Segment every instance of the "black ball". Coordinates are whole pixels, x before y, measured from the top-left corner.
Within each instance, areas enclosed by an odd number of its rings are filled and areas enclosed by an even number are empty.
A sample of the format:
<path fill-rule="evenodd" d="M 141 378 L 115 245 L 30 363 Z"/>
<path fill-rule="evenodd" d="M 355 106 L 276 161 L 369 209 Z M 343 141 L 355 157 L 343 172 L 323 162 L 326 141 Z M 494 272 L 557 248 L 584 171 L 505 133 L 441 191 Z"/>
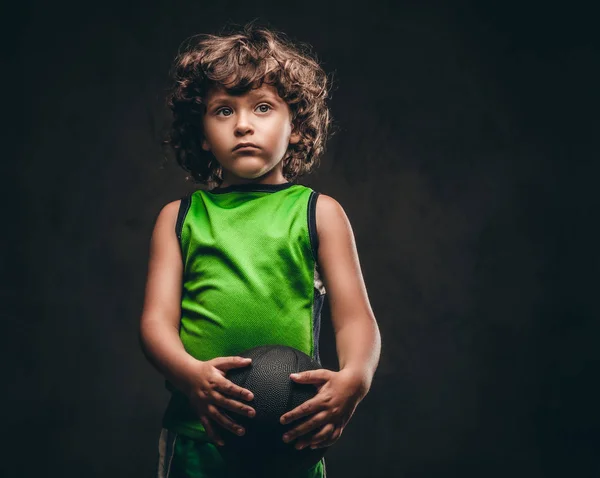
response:
<path fill-rule="evenodd" d="M 239 469 L 262 477 L 274 473 L 279 476 L 284 476 L 288 473 L 313 467 L 324 455 L 328 448 L 318 448 L 313 450 L 309 447 L 299 450 L 294 448 L 298 438 L 287 444 L 281 439 L 284 433 L 310 418 L 303 417 L 285 425 L 280 424 L 280 417 L 316 395 L 317 389 L 314 384 L 300 384 L 293 381 L 288 375 L 294 373 L 323 368 L 319 363 L 301 351 L 288 346 L 278 345 L 267 345 L 252 348 L 237 355 L 250 358 L 252 362 L 250 366 L 229 370 L 226 374 L 226 378 L 236 384 L 251 391 L 255 395 L 252 401 L 241 400 L 255 409 L 256 415 L 252 418 L 221 408 L 220 412 L 227 415 L 246 429 L 244 436 L 238 436 L 226 430 L 221 434 L 225 445 L 218 448 L 230 469 Z M 306 438 L 317 432 L 317 428 L 299 438 Z"/>

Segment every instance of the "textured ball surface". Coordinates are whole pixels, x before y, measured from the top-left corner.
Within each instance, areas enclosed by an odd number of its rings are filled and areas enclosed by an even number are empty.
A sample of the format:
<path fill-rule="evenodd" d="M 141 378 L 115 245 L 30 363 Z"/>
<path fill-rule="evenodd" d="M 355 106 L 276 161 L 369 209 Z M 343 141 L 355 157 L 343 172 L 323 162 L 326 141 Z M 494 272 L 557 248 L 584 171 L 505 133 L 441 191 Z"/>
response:
<path fill-rule="evenodd" d="M 312 450 L 308 447 L 301 450 L 294 449 L 297 439 L 287 444 L 282 439 L 283 434 L 309 418 L 303 417 L 285 425 L 280 424 L 280 417 L 316 395 L 317 389 L 314 384 L 300 384 L 293 381 L 288 375 L 294 373 L 323 368 L 320 364 L 304 353 L 294 348 L 280 345 L 266 345 L 247 350 L 238 356 L 252 358 L 251 366 L 228 370 L 226 377 L 234 383 L 251 391 L 255 398 L 251 401 L 241 400 L 256 409 L 256 415 L 251 418 L 224 409 L 220 410 L 245 428 L 246 433 L 241 437 L 227 431 L 221 434 L 225 443 L 219 450 L 227 463 L 245 470 L 253 470 L 261 476 L 267 476 L 269 472 L 283 473 L 313 467 L 323 456 L 328 448 L 319 448 Z M 317 432 L 314 430 L 303 436 L 308 437 Z"/>

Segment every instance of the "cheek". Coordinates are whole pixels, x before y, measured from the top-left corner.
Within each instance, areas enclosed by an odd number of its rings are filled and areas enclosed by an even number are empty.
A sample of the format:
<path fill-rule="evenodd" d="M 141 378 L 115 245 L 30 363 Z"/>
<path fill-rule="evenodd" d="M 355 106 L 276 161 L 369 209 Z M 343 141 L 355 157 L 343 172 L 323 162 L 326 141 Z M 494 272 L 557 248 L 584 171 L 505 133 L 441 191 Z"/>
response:
<path fill-rule="evenodd" d="M 219 127 L 219 125 L 216 125 L 210 122 L 207 122 L 204 127 L 204 138 L 210 142 L 213 148 L 219 149 L 219 145 L 223 144 L 222 137 L 224 135 L 223 131 L 223 127 Z"/>
<path fill-rule="evenodd" d="M 213 125 L 210 121 L 208 121 L 204 123 L 203 130 L 204 133 L 207 138 L 214 136 L 214 129 L 215 129 Z"/>
<path fill-rule="evenodd" d="M 286 146 L 289 142 L 291 131 L 291 125 L 280 122 L 279 121 L 275 129 L 279 143 Z"/>

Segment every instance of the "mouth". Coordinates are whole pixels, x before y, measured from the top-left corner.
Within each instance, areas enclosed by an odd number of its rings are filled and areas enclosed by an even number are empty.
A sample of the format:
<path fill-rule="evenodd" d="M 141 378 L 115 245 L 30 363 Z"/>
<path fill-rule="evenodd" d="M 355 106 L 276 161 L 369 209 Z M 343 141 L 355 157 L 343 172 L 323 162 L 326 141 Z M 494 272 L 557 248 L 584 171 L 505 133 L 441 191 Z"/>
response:
<path fill-rule="evenodd" d="M 234 147 L 232 151 L 242 150 L 251 149 L 260 149 L 259 147 L 254 144 L 250 143 L 241 143 Z"/>

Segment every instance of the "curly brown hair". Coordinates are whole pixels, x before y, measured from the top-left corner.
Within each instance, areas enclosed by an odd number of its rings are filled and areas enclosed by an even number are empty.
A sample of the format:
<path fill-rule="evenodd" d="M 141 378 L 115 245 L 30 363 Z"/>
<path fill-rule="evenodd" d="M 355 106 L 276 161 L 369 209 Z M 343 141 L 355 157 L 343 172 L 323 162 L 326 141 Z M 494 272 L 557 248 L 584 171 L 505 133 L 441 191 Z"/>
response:
<path fill-rule="evenodd" d="M 173 116 L 169 132 L 163 144 L 173 149 L 178 164 L 189 173 L 195 182 L 213 187 L 223 183 L 222 169 L 213 154 L 202 149 L 202 118 L 206 110 L 205 100 L 211 88 L 222 87 L 230 94 L 242 94 L 265 83 L 275 87 L 279 95 L 289 106 L 292 116 L 292 129 L 300 135 L 300 142 L 289 145 L 283 159 L 283 175 L 288 181 L 292 181 L 316 168 L 331 132 L 332 118 L 326 102 L 330 88 L 330 80 L 307 45 L 303 43 L 293 43 L 282 33 L 250 22 L 240 29 L 217 35 L 207 34 L 194 35 L 183 43 L 173 65 L 170 75 L 174 82 L 166 100 Z"/>

